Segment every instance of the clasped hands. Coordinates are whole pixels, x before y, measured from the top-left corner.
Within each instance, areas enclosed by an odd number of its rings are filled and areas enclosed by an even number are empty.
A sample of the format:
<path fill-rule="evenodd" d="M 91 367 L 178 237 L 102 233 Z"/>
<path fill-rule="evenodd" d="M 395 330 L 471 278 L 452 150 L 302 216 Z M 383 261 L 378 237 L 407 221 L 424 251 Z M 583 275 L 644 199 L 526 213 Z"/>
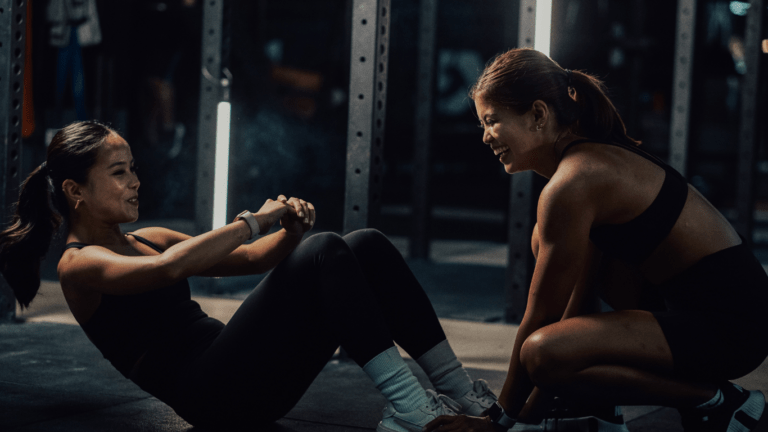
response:
<path fill-rule="evenodd" d="M 279 221 L 281 225 L 288 233 L 296 235 L 302 235 L 312 229 L 314 225 L 316 214 L 314 206 L 305 200 L 294 197 L 288 198 L 282 194 L 277 197 L 277 200 L 267 199 L 265 203 L 256 214 L 263 216 L 267 226 L 261 226 L 261 234 L 265 234 L 275 222 Z"/>

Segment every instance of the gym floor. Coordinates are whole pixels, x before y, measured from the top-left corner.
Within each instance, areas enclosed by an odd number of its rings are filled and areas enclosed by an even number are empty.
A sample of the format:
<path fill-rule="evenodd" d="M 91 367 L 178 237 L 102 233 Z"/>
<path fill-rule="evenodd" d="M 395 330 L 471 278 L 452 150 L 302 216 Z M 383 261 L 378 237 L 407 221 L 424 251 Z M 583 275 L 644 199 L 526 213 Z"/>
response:
<path fill-rule="evenodd" d="M 66 305 L 57 282 L 44 280 L 40 295 L 28 310 L 19 315 L 25 323 L 0 325 L 0 431 L 197 431 L 176 415 L 171 409 L 124 378 L 103 358 L 74 321 Z M 473 377 L 486 379 L 497 394 L 502 387 L 517 326 L 501 323 L 504 261 L 503 245 L 483 244 L 467 242 L 437 242 L 432 244 L 432 261 L 408 261 L 433 302 L 453 348 Z M 359 367 L 351 362 L 333 359 L 325 368 L 296 407 L 269 430 L 280 431 L 355 431 L 376 429 L 385 401 Z M 676 409 L 651 406 L 622 407 L 629 431 L 682 431 Z M 255 280 L 233 278 L 228 282 L 219 281 L 219 289 L 227 295 L 217 297 L 194 295 L 208 314 L 226 322 L 235 311 L 247 291 L 234 289 L 226 284 L 252 286 Z M 768 360 L 757 370 L 735 382 L 749 389 L 768 390 Z M 425 386 L 429 385 L 424 374 L 411 359 L 408 363 Z M 405 251 L 406 240 L 394 238 L 393 242 Z M 768 431 L 762 424 L 759 429 Z"/>

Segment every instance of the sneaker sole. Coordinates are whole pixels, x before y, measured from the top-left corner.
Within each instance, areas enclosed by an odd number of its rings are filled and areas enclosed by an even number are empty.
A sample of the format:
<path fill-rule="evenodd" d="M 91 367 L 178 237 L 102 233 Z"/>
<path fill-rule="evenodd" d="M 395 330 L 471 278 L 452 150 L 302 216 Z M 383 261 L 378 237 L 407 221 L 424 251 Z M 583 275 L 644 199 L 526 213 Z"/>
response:
<path fill-rule="evenodd" d="M 751 432 L 756 430 L 765 409 L 765 398 L 762 392 L 754 390 L 748 392 L 751 394 L 747 400 L 734 414 L 731 419 L 731 424 L 737 427 L 733 430 L 736 432 Z M 734 424 L 732 420 L 737 420 L 738 424 Z"/>

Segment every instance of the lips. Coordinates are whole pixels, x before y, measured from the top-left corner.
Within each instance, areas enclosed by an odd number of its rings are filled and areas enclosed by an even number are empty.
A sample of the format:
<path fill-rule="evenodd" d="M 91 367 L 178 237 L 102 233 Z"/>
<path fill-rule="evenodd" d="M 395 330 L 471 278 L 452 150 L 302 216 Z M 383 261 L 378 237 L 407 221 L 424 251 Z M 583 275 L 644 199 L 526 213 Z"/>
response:
<path fill-rule="evenodd" d="M 126 201 L 132 204 L 138 204 L 138 197 L 133 197 L 129 199 Z"/>
<path fill-rule="evenodd" d="M 508 146 L 500 146 L 498 147 L 493 147 L 492 150 L 493 150 L 495 155 L 499 156 L 499 160 L 501 161 L 508 154 L 510 150 Z"/>

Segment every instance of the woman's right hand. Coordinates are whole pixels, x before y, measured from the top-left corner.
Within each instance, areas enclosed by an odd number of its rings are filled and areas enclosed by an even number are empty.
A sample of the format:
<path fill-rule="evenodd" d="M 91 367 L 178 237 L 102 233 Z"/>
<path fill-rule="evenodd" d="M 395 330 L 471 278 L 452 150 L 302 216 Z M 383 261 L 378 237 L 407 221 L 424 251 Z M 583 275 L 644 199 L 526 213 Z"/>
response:
<path fill-rule="evenodd" d="M 258 221 L 261 235 L 266 234 L 275 223 L 288 213 L 295 213 L 296 212 L 293 206 L 283 201 L 276 201 L 271 199 L 267 199 L 263 206 L 254 215 Z"/>

